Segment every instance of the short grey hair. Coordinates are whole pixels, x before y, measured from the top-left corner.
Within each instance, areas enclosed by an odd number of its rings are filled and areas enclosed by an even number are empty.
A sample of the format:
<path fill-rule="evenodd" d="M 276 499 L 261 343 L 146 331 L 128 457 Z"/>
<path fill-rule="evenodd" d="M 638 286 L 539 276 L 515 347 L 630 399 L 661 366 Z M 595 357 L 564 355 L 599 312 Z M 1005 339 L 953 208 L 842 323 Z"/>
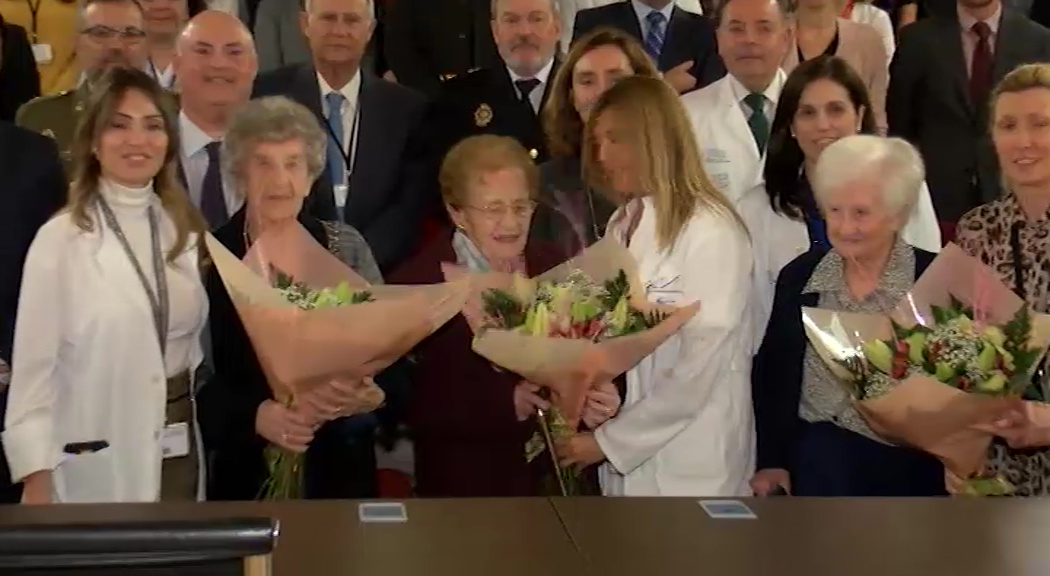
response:
<path fill-rule="evenodd" d="M 89 7 L 96 4 L 118 4 L 127 3 L 136 7 L 144 23 L 145 19 L 144 8 L 139 0 L 79 0 L 76 9 L 76 22 L 77 30 L 81 31 L 86 24 L 86 12 Z"/>
<path fill-rule="evenodd" d="M 889 138 L 873 135 L 853 135 L 841 139 L 828 146 L 821 154 L 811 179 L 815 199 L 820 206 L 833 194 L 844 186 L 869 178 L 882 183 L 882 199 L 886 207 L 902 216 L 908 214 L 916 203 L 925 180 L 925 169 L 921 155 L 913 145 L 900 138 Z"/>
<path fill-rule="evenodd" d="M 492 20 L 497 17 L 499 5 L 503 0 L 491 0 L 490 9 Z M 553 14 L 560 15 L 561 11 L 560 0 L 549 0 L 550 8 Z"/>
<path fill-rule="evenodd" d="M 317 178 L 323 171 L 326 161 L 327 136 L 313 113 L 304 106 L 282 96 L 271 96 L 248 101 L 235 115 L 223 139 L 222 150 L 223 168 L 230 174 L 239 175 L 246 159 L 259 143 L 274 143 L 301 140 L 304 146 L 308 173 L 311 181 Z"/>
<path fill-rule="evenodd" d="M 376 15 L 375 4 L 374 0 L 364 0 L 366 5 L 366 10 L 371 20 L 376 20 Z M 303 11 L 309 13 L 311 9 L 312 0 L 300 0 Z"/>

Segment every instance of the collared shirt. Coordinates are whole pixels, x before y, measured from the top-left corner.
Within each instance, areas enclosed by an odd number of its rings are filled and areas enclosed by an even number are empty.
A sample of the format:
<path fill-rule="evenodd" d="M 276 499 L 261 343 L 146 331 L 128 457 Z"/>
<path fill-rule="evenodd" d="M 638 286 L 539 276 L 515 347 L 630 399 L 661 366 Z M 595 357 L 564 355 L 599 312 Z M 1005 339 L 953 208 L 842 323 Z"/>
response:
<path fill-rule="evenodd" d="M 877 287 L 861 301 L 857 301 L 850 291 L 845 280 L 844 259 L 834 250 L 829 251 L 816 266 L 803 293 L 818 293 L 818 308 L 857 313 L 882 313 L 895 307 L 911 289 L 915 280 L 915 253 L 910 246 L 899 239 L 895 244 Z M 798 409 L 799 417 L 808 422 L 829 422 L 882 443 L 888 443 L 872 430 L 853 406 L 845 384 L 831 371 L 812 346 L 807 344 L 804 358 L 801 401 Z"/>
<path fill-rule="evenodd" d="M 167 90 L 173 89 L 175 84 L 175 77 L 173 65 L 170 63 L 163 69 L 159 69 L 151 62 L 147 62 L 144 71 L 150 76 L 155 79 L 160 86 Z"/>
<path fill-rule="evenodd" d="M 972 71 L 973 56 L 980 38 L 972 29 L 978 20 L 974 18 L 966 11 L 959 7 L 957 11 L 960 24 L 962 41 L 967 73 L 969 75 Z M 989 47 L 994 58 L 994 54 L 1002 13 L 1002 6 L 1000 3 L 999 7 L 992 16 L 984 21 L 989 27 L 991 31 L 989 39 Z"/>
<path fill-rule="evenodd" d="M 340 186 L 348 185 L 348 173 L 352 172 L 356 154 L 357 144 L 359 139 L 358 108 L 361 84 L 361 75 L 359 69 L 346 85 L 339 90 L 334 89 L 318 72 L 317 76 L 321 95 L 322 110 L 326 120 L 330 114 L 327 98 L 329 94 L 336 92 L 340 93 L 344 99 L 341 109 L 342 131 L 343 138 L 341 144 L 345 155 L 349 160 L 349 164 L 341 174 L 332 174 L 337 206 L 345 206 L 348 193 L 348 189 Z"/>
<path fill-rule="evenodd" d="M 665 26 L 664 30 L 666 35 L 667 25 L 669 25 L 676 2 L 672 1 L 668 2 L 666 6 L 658 10 L 638 0 L 631 0 L 632 6 L 638 19 L 643 39 L 649 34 L 649 23 L 647 19 L 650 13 L 655 12 L 661 12 L 665 18 Z"/>
<path fill-rule="evenodd" d="M 521 80 L 535 79 L 541 82 L 529 95 L 530 102 L 534 111 L 538 113 L 542 105 L 543 95 L 545 93 L 554 60 L 553 56 L 544 67 L 542 67 L 536 75 L 531 77 L 524 77 L 519 75 L 513 70 L 507 67 L 512 83 Z"/>
<path fill-rule="evenodd" d="M 180 154 L 182 165 L 187 181 L 191 200 L 196 207 L 201 207 L 203 181 L 209 166 L 209 157 L 205 147 L 215 140 L 198 127 L 186 116 L 184 112 L 180 112 L 179 119 L 181 138 Z M 223 189 L 228 213 L 232 214 L 239 210 L 244 201 L 243 197 L 237 189 L 235 180 L 225 169 L 222 174 Z"/>
<path fill-rule="evenodd" d="M 777 73 L 770 84 L 763 93 L 766 98 L 765 106 L 763 111 L 766 117 L 771 123 L 775 115 L 776 108 L 783 86 L 785 77 Z M 743 100 L 751 93 L 740 81 L 730 74 L 728 80 L 734 96 L 741 108 L 746 118 L 751 116 L 752 110 Z"/>

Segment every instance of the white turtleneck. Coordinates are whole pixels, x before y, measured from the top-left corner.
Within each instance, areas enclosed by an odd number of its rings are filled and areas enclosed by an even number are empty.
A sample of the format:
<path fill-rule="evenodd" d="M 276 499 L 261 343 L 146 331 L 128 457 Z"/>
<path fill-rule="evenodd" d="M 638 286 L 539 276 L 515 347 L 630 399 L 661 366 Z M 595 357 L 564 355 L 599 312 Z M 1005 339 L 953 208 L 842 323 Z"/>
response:
<path fill-rule="evenodd" d="M 153 189 L 152 184 L 139 188 L 127 187 L 105 179 L 100 182 L 100 193 L 110 206 L 152 289 L 156 292 L 156 275 L 154 271 L 151 236 L 147 209 L 153 205 L 157 216 L 162 256 L 166 264 L 166 275 L 169 297 L 169 321 L 164 362 L 167 376 L 171 377 L 191 368 L 192 354 L 207 303 L 200 288 L 199 276 L 192 270 L 186 270 L 174 263 L 167 263 L 167 254 L 175 239 L 174 225 Z"/>

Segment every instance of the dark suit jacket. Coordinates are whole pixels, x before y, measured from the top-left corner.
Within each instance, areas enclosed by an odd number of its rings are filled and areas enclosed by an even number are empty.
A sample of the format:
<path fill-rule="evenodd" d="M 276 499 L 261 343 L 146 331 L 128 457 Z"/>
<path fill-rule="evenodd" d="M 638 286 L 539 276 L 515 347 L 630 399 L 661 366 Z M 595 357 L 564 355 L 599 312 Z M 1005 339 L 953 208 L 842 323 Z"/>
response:
<path fill-rule="evenodd" d="M 1029 16 L 1031 20 L 1045 27 L 1050 28 L 1050 3 L 1037 1 L 1033 3 Z"/>
<path fill-rule="evenodd" d="M 757 443 L 757 469 L 782 468 L 790 471 L 793 467 L 801 422 L 797 414 L 801 397 L 804 356 L 808 341 L 803 324 L 801 308 L 818 306 L 818 293 L 804 292 L 814 270 L 830 249 L 818 246 L 803 254 L 785 266 L 778 277 L 771 317 L 760 349 L 754 360 L 752 376 L 752 393 L 756 423 Z M 915 278 L 919 277 L 937 255 L 914 248 L 916 258 Z"/>
<path fill-rule="evenodd" d="M 540 495 L 539 471 L 530 468 L 524 457 L 524 446 L 534 430 L 533 422 L 518 422 L 514 413 L 513 391 L 520 378 L 508 372 L 495 370 L 490 362 L 471 351 L 472 332 L 462 315 L 457 315 L 416 347 L 413 353 L 412 391 L 407 420 L 413 436 L 417 494 L 424 497 L 500 497 Z M 451 231 L 446 230 L 422 251 L 388 278 L 394 284 L 424 284 L 444 282 L 441 262 L 457 262 L 451 243 Z M 538 274 L 560 263 L 557 252 L 542 244 L 530 242 L 525 251 L 529 275 Z"/>
<path fill-rule="evenodd" d="M 491 32 L 490 0 L 392 0 L 386 8 L 383 46 L 387 63 L 399 82 L 433 97 L 439 93 L 442 76 L 467 74 L 472 69 L 494 66 L 501 62 Z"/>
<path fill-rule="evenodd" d="M 424 206 L 422 152 L 416 138 L 426 104 L 424 97 L 414 90 L 378 78 L 368 71 L 362 71 L 359 106 L 360 115 L 354 164 L 349 184 L 350 191 L 345 209 L 345 221 L 362 233 L 369 245 L 382 271 L 389 271 L 402 262 L 415 245 Z M 308 64 L 284 67 L 261 76 L 255 82 L 254 96 L 284 95 L 308 107 L 316 115 L 323 128 L 328 120 L 324 117 L 319 86 L 314 66 Z M 331 213 L 334 221 L 336 209 L 327 165 L 313 192 L 317 215 Z"/>
<path fill-rule="evenodd" d="M 12 122 L 19 107 L 30 100 L 40 95 L 40 79 L 26 30 L 19 26 L 5 23 L 0 15 L 0 121 Z"/>
<path fill-rule="evenodd" d="M 687 61 L 695 62 L 689 73 L 697 79 L 696 89 L 701 88 L 723 77 L 727 72 L 718 53 L 714 26 L 708 18 L 675 7 L 668 23 L 663 47 L 658 64 L 659 70 L 665 72 Z M 619 29 L 630 34 L 644 45 L 643 30 L 630 0 L 582 10 L 576 14 L 573 35 L 573 40 L 601 26 L 607 26 Z"/>
<path fill-rule="evenodd" d="M 30 245 L 40 227 L 65 204 L 68 189 L 57 148 L 53 140 L 5 122 L 0 122 L 0 183 L 0 247 L 0 358 L 11 363 L 13 341 L 23 264 Z M 0 503 L 17 502 L 20 497 L 20 487 L 11 487 L 9 470 L 0 444 Z M 0 393 L 0 431 L 3 427 L 3 416 L 6 404 L 6 391 Z"/>
<path fill-rule="evenodd" d="M 1001 190 L 998 165 L 990 139 L 987 102 L 973 103 L 968 94 L 968 78 L 958 17 L 953 15 L 929 17 L 905 28 L 899 35 L 899 44 L 892 61 L 886 107 L 890 135 L 905 137 L 918 147 L 926 162 L 927 180 L 938 217 L 942 221 L 955 222 L 966 212 L 980 204 L 998 198 Z M 1032 22 L 1024 16 L 1004 8 L 997 36 L 993 80 L 996 84 L 1009 72 L 1021 64 L 1050 61 L 1050 31 Z"/>
<path fill-rule="evenodd" d="M 256 414 L 261 402 L 272 398 L 271 391 L 249 338 L 218 272 L 212 267 L 206 274 L 205 282 L 210 306 L 209 324 L 213 351 L 214 375 L 198 394 L 199 419 L 205 448 L 209 454 L 208 500 L 255 500 L 268 476 L 263 452 L 268 443 L 254 431 Z M 352 443 L 338 420 L 321 425 L 306 453 L 304 489 L 306 498 L 376 498 L 376 468 L 373 435 L 364 433 Z M 237 257 L 243 258 L 247 251 L 243 234 L 246 212 L 242 209 L 225 225 L 214 232 L 215 237 Z M 321 222 L 303 214 L 299 221 L 320 244 L 327 246 L 327 235 Z"/>

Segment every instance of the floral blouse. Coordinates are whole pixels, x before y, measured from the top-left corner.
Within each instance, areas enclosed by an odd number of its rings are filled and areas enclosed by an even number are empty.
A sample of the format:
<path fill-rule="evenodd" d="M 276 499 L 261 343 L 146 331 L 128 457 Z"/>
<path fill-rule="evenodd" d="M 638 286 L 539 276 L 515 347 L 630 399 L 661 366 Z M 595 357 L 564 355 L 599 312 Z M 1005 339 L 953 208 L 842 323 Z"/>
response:
<path fill-rule="evenodd" d="M 1050 313 L 1050 211 L 1033 222 L 1026 218 L 1015 196 L 1009 192 L 1001 199 L 979 206 L 965 215 L 958 224 L 956 242 L 969 254 L 979 259 L 994 270 L 1002 281 L 1022 297 L 1035 312 Z M 998 441 L 992 445 L 989 455 L 990 472 L 1000 474 L 1017 488 L 1016 496 L 1039 496 L 1050 495 L 1050 448 L 1015 450 Z"/>

